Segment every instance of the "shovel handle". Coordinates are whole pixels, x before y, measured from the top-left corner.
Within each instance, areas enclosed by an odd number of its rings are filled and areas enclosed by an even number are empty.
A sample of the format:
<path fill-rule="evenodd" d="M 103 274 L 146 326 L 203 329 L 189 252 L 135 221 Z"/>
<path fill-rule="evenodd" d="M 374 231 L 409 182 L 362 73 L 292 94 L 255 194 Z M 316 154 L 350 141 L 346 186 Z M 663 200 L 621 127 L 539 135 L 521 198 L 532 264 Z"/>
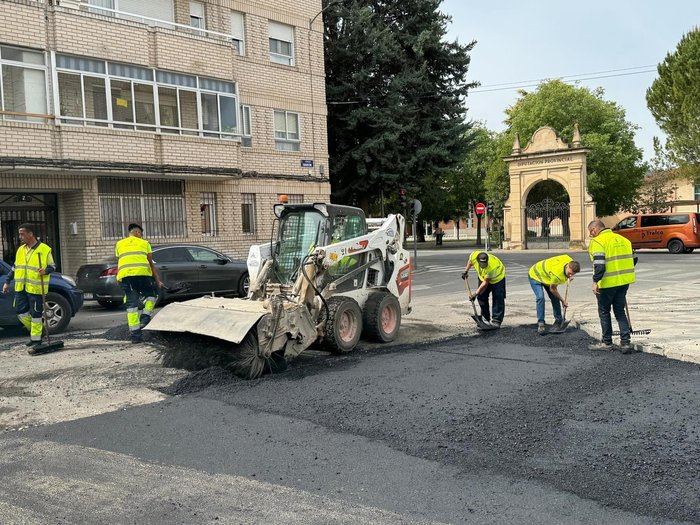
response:
<path fill-rule="evenodd" d="M 46 294 L 44 284 L 44 274 L 40 274 L 41 287 L 42 295 L 42 319 L 43 331 L 46 337 L 48 344 L 51 344 L 50 336 L 48 328 L 48 321 L 46 317 Z M 39 268 L 41 271 L 42 265 L 41 253 L 37 253 L 39 265 Z"/>
<path fill-rule="evenodd" d="M 468 293 L 470 303 L 472 304 L 474 311 L 474 315 L 478 315 L 475 304 L 475 299 L 472 299 L 471 296 L 472 295 L 470 286 L 468 281 L 468 277 L 465 277 L 464 282 L 465 280 L 465 286 Z"/>
<path fill-rule="evenodd" d="M 632 323 L 629 311 L 628 303 L 626 300 L 625 305 L 625 310 L 629 326 L 631 331 L 633 330 L 632 325 Z"/>
<path fill-rule="evenodd" d="M 565 291 L 564 302 L 565 304 L 563 310 L 563 317 L 564 321 L 566 319 L 566 315 L 568 302 L 568 296 L 570 283 L 570 279 L 568 279 Z"/>

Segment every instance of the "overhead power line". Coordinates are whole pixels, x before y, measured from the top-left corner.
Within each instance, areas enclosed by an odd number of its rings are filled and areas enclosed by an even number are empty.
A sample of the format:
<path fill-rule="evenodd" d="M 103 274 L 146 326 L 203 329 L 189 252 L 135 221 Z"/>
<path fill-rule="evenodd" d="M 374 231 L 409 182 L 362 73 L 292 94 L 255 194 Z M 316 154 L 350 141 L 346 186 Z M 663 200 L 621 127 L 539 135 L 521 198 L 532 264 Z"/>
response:
<path fill-rule="evenodd" d="M 576 77 L 605 74 L 644 69 L 655 68 L 657 66 L 653 64 L 651 65 L 640 66 L 634 67 L 613 69 L 593 72 L 570 75 L 526 80 L 520 81 L 483 85 L 478 89 L 487 88 L 493 88 L 503 86 L 512 86 L 518 84 L 528 84 L 536 82 L 539 83 L 553 78 L 562 79 L 572 79 Z"/>

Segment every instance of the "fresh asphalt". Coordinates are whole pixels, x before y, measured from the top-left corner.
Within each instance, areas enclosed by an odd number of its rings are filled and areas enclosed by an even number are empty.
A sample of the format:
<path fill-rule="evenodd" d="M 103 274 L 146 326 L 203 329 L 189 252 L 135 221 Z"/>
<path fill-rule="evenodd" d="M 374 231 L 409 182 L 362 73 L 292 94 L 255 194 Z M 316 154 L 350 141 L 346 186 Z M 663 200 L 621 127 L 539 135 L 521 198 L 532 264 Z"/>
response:
<path fill-rule="evenodd" d="M 437 522 L 460 523 L 633 523 L 700 522 L 700 367 L 647 354 L 598 353 L 586 349 L 590 339 L 580 330 L 557 337 L 538 337 L 532 326 L 509 326 L 496 333 L 429 344 L 378 350 L 361 349 L 342 357 L 314 353 L 297 359 L 285 373 L 246 383 L 215 369 L 194 373 L 167 389 L 173 396 L 162 402 L 55 425 L 0 435 L 0 521 L 77 522 L 164 523 L 380 523 Z M 467 254 L 459 250 L 420 252 L 414 292 L 419 300 L 463 292 L 459 273 Z M 698 269 L 696 255 L 675 256 L 659 253 L 641 255 L 638 290 Z M 509 294 L 529 291 L 525 270 L 544 254 L 520 253 L 503 255 L 509 270 Z M 362 521 L 352 513 L 361 508 L 377 517 Z M 291 518 L 298 508 L 312 507 L 300 522 Z M 579 278 L 581 297 L 590 292 L 586 275 Z"/>

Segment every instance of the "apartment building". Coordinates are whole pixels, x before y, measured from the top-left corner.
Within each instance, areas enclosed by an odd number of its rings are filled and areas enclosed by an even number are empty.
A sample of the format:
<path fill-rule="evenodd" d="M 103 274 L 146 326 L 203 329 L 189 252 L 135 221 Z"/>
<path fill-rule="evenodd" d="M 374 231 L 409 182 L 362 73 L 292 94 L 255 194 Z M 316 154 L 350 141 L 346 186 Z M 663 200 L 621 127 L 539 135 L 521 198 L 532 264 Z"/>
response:
<path fill-rule="evenodd" d="M 272 206 L 283 193 L 293 202 L 329 200 L 325 89 L 321 10 L 321 0 L 0 0 L 0 242 L 3 259 L 11 261 L 18 243 L 16 228 L 22 221 L 37 224 L 43 240 L 52 246 L 62 271 L 72 275 L 82 263 L 107 259 L 131 222 L 141 223 L 152 244 L 187 242 L 209 246 L 235 257 L 245 258 L 249 245 L 269 240 L 273 221 Z"/>

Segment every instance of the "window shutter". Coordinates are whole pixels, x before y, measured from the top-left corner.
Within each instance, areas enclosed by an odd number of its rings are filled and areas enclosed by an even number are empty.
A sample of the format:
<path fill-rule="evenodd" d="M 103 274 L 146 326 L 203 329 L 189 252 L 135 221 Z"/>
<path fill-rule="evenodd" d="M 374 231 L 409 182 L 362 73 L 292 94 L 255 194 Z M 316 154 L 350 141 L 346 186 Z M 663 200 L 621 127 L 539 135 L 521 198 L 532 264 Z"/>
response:
<path fill-rule="evenodd" d="M 124 12 L 136 14 L 155 19 L 174 22 L 174 11 L 173 0 L 150 0 L 146 2 L 142 0 L 119 0 L 119 10 Z"/>
<path fill-rule="evenodd" d="M 274 22 L 270 22 L 269 27 L 269 34 L 270 38 L 287 42 L 294 42 L 294 28 L 291 26 Z"/>
<path fill-rule="evenodd" d="M 197 17 L 203 19 L 205 15 L 204 10 L 204 6 L 201 2 L 191 1 L 190 4 L 190 16 Z"/>
<path fill-rule="evenodd" d="M 243 13 L 233 12 L 231 15 L 231 36 L 235 39 L 241 41 L 245 41 L 244 17 Z"/>

